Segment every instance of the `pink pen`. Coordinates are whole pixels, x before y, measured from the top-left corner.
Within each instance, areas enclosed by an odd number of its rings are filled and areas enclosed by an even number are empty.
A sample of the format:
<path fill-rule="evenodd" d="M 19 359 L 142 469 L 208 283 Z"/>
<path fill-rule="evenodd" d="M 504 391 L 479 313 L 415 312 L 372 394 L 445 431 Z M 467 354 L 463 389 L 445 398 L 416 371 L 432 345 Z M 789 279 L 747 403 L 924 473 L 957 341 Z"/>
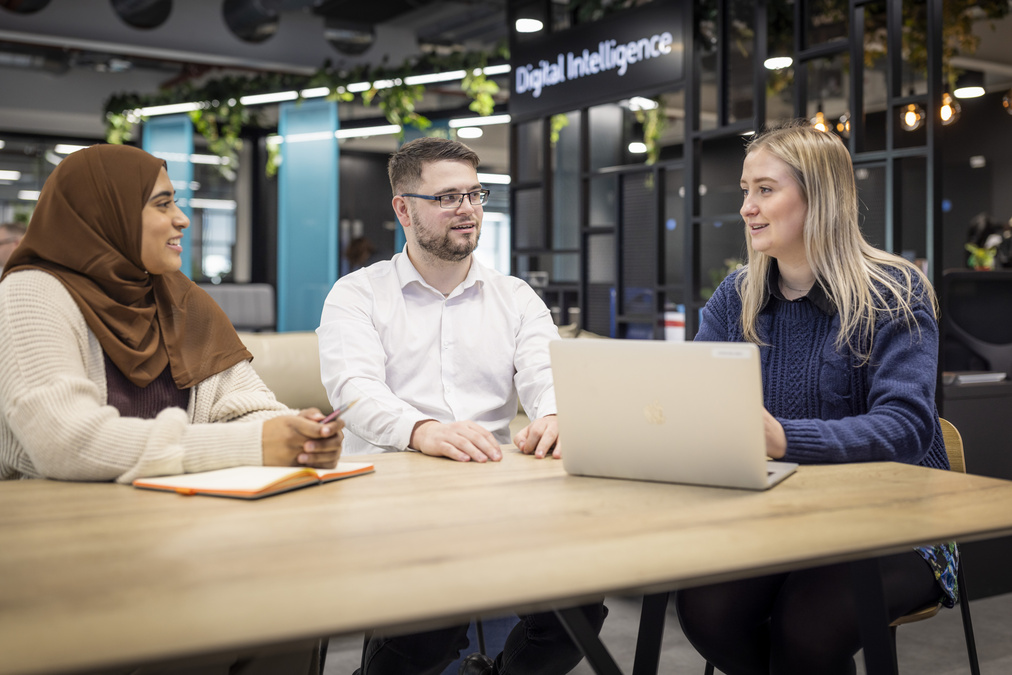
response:
<path fill-rule="evenodd" d="M 338 418 L 342 414 L 348 410 L 357 403 L 359 399 L 355 399 L 348 404 L 342 409 L 335 410 L 321 421 L 320 424 L 325 424 L 334 420 Z"/>

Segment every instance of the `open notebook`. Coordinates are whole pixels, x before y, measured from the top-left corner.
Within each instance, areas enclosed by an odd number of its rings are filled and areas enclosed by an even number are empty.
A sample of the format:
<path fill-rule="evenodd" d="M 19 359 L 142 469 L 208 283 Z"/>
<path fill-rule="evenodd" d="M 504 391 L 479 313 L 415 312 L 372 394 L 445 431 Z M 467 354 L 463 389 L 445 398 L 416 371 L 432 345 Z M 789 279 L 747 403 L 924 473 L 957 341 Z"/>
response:
<path fill-rule="evenodd" d="M 140 479 L 133 481 L 134 487 L 174 492 L 186 495 L 203 495 L 249 499 L 256 499 L 308 486 L 370 473 L 374 471 L 373 464 L 341 462 L 333 469 L 317 469 L 305 467 L 240 466 L 211 471 Z"/>

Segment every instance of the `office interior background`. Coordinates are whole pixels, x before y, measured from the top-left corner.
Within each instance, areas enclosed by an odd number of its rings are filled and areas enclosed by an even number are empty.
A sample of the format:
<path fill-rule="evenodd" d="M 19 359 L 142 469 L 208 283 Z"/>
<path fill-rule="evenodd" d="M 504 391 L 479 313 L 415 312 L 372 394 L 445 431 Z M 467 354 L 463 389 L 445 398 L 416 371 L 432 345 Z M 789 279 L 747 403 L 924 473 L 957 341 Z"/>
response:
<path fill-rule="evenodd" d="M 0 222 L 28 219 L 47 176 L 68 152 L 131 131 L 130 141 L 163 156 L 192 224 L 187 234 L 186 270 L 193 280 L 210 285 L 266 285 L 276 290 L 275 330 L 314 330 L 326 291 L 341 274 L 397 252 L 404 243 L 390 206 L 386 159 L 404 140 L 429 132 L 461 139 L 481 156 L 480 177 L 491 192 L 478 253 L 487 264 L 526 279 L 543 295 L 558 322 L 616 338 L 691 339 L 698 326 L 698 312 L 721 279 L 745 258 L 738 181 L 745 142 L 767 122 L 803 117 L 844 138 L 853 154 L 865 235 L 873 244 L 916 260 L 940 289 L 946 270 L 982 265 L 964 246 L 1008 242 L 1012 197 L 1012 9 L 1008 0 L 321 0 L 0 0 Z M 1012 406 L 1012 384 L 982 391 L 940 386 L 940 408 L 964 432 L 970 472 L 1012 478 L 1012 442 L 1000 425 Z M 1008 539 L 966 548 L 972 598 L 1007 598 L 1012 585 L 1002 567 L 1012 545 Z M 1002 285 L 987 298 L 966 303 L 992 343 L 1012 345 L 1012 294 Z M 606 69 L 616 44 L 653 39 L 671 49 Z M 476 61 L 485 69 L 484 107 L 479 115 L 461 84 Z M 988 614 L 989 630 L 1008 639 L 1007 599 Z M 550 69 L 575 54 L 587 69 L 563 82 Z M 223 137 L 232 118 L 240 144 L 223 144 L 205 129 L 214 114 Z M 387 98 L 370 74 L 403 73 L 388 89 L 412 98 Z M 432 123 L 425 129 L 394 124 L 412 108 Z M 586 66 L 593 52 L 600 53 L 600 73 Z M 448 74 L 456 54 L 473 59 Z M 957 365 L 985 369 L 990 365 L 970 359 Z M 994 664 L 1008 664 L 1008 650 L 998 651 Z"/>

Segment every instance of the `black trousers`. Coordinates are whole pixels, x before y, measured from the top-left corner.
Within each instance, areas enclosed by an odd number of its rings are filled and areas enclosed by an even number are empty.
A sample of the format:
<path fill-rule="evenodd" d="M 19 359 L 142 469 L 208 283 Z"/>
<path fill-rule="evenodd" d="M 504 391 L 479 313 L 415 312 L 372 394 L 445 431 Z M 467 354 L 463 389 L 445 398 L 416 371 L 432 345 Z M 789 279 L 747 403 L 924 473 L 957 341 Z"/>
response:
<path fill-rule="evenodd" d="M 679 621 L 687 638 L 703 657 L 726 675 L 850 674 L 855 672 L 854 656 L 861 646 L 857 609 L 849 563 L 687 589 L 676 594 L 675 603 Z M 881 558 L 883 584 L 890 622 L 939 599 L 942 593 L 930 567 L 916 551 Z"/>
<path fill-rule="evenodd" d="M 520 615 L 520 621 L 508 636 L 503 651 L 495 657 L 495 675 L 563 675 L 573 669 L 582 659 L 583 655 L 579 648 L 570 638 L 561 623 L 553 612 Z M 467 625 L 442 629 L 398 636 L 373 636 L 365 647 L 363 675 L 438 675 L 468 647 Z M 595 631 L 600 632 L 608 609 L 601 603 L 579 607 Z"/>

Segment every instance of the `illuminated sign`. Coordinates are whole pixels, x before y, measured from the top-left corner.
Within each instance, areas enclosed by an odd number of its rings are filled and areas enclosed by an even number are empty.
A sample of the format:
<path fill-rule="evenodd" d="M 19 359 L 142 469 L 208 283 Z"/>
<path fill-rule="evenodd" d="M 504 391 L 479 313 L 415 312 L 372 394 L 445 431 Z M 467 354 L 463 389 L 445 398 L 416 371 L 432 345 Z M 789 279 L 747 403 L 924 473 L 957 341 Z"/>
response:
<path fill-rule="evenodd" d="M 612 19 L 599 21 L 516 45 L 511 63 L 513 70 L 510 111 L 514 119 L 567 111 L 587 105 L 606 102 L 664 87 L 682 79 L 684 66 L 683 29 L 683 3 L 658 2 L 617 15 Z"/>

